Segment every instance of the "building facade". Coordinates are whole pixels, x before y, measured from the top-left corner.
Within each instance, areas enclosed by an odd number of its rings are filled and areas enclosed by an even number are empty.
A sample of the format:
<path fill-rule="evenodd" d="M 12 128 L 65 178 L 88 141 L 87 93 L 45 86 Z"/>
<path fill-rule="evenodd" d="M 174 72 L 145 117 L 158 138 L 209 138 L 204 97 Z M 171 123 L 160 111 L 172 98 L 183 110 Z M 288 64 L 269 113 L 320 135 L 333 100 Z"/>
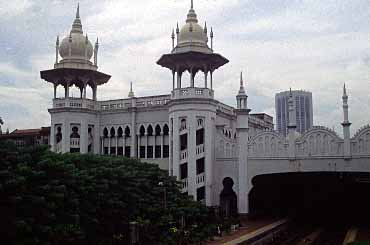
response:
<path fill-rule="evenodd" d="M 117 100 L 101 101 L 97 99 L 98 86 L 109 82 L 110 76 L 98 71 L 98 39 L 93 46 L 87 36 L 83 34 L 82 26 L 78 7 L 76 16 L 69 35 L 60 42 L 58 37 L 56 43 L 55 63 L 53 69 L 41 71 L 41 78 L 52 84 L 54 89 L 53 107 L 49 109 L 51 117 L 50 140 L 51 149 L 57 153 L 74 152 L 122 156 L 138 158 L 144 161 L 157 164 L 163 169 L 167 169 L 170 175 L 176 176 L 183 184 L 183 192 L 193 196 L 195 200 L 200 200 L 209 205 L 219 205 L 220 188 L 216 189 L 212 187 L 216 181 L 223 186 L 216 173 L 216 158 L 235 159 L 239 153 L 237 145 L 239 131 L 248 141 L 250 126 L 252 135 L 262 131 L 273 129 L 272 117 L 266 114 L 254 114 L 248 122 L 247 96 L 244 89 L 242 74 L 240 78 L 240 90 L 237 96 L 237 109 L 214 99 L 213 76 L 215 71 L 229 61 L 213 50 L 213 29 L 208 33 L 207 26 L 200 26 L 192 3 L 185 22 L 181 29 L 177 27 L 172 34 L 172 46 L 169 53 L 159 58 L 157 64 L 170 70 L 172 81 L 168 83 L 172 88 L 170 94 L 141 97 L 135 96 L 132 86 L 127 98 Z M 80 88 L 79 98 L 71 97 L 70 91 L 71 85 Z M 195 86 L 194 79 L 196 75 L 203 75 L 203 84 Z M 60 87 L 64 89 L 63 98 L 57 98 L 57 91 Z M 184 81 L 182 77 L 187 71 L 190 75 L 190 81 Z M 86 90 L 92 89 L 92 97 L 88 98 Z M 228 182 L 229 190 L 233 185 L 233 180 Z"/>
<path fill-rule="evenodd" d="M 0 141 L 9 141 L 13 142 L 16 146 L 20 148 L 27 147 L 33 147 L 41 145 L 44 145 L 49 146 L 50 140 L 50 127 L 41 127 L 43 128 L 31 129 L 17 129 L 7 134 L 0 134 Z"/>
<path fill-rule="evenodd" d="M 157 64 L 168 69 L 173 78 L 168 81 L 170 94 L 141 97 L 135 96 L 132 85 L 127 98 L 115 100 L 99 101 L 97 95 L 99 85 L 107 83 L 111 76 L 98 71 L 98 39 L 94 47 L 83 33 L 78 9 L 69 35 L 60 42 L 57 37 L 54 69 L 41 71 L 41 78 L 52 84 L 54 88 L 53 106 L 49 110 L 51 117 L 50 140 L 51 149 L 57 153 L 75 152 L 132 157 L 156 164 L 182 183 L 182 192 L 192 196 L 196 200 L 204 202 L 208 206 L 220 205 L 227 215 L 249 214 L 249 196 L 253 187 L 253 178 L 258 175 L 275 173 L 315 171 L 370 171 L 370 126 L 363 127 L 351 139 L 346 88 L 343 92 L 343 140 L 332 130 L 322 127 L 313 127 L 301 134 L 297 130 L 295 107 L 306 104 L 305 100 L 297 99 L 290 91 L 286 104 L 285 113 L 288 117 L 287 124 L 287 136 L 274 131 L 272 117 L 265 114 L 250 114 L 247 95 L 241 73 L 239 90 L 236 96 L 236 108 L 232 107 L 214 99 L 214 73 L 229 61 L 213 49 L 213 30 L 200 26 L 192 2 L 185 24 L 172 32 L 172 46 L 169 53 L 161 56 Z M 76 86 L 81 90 L 78 98 L 70 97 L 70 86 Z M 64 97 L 57 98 L 58 88 L 64 88 Z M 202 76 L 202 84 L 195 85 L 195 76 Z M 312 101 L 311 103 L 310 123 L 305 123 L 305 127 L 312 126 Z M 181 78 L 186 72 L 190 74 L 189 82 Z M 92 97 L 88 98 L 86 91 L 90 87 L 92 91 Z"/>
<path fill-rule="evenodd" d="M 297 132 L 302 133 L 304 132 L 313 126 L 313 112 L 312 93 L 310 92 L 298 90 L 291 91 L 293 97 L 294 109 L 293 113 L 295 114 L 296 128 Z M 275 94 L 275 103 L 276 121 L 277 131 L 285 136 L 288 134 L 289 114 L 288 106 L 288 102 L 290 91 L 286 91 Z"/>

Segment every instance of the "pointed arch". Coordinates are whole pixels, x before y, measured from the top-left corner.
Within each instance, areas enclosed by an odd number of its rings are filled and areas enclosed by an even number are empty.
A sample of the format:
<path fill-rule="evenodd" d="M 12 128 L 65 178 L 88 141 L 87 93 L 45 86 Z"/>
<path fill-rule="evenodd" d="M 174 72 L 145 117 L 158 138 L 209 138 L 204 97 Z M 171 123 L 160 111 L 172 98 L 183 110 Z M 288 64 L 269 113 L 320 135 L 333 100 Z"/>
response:
<path fill-rule="evenodd" d="M 129 126 L 127 126 L 125 127 L 125 131 L 124 134 L 125 132 L 125 137 L 131 137 L 131 134 Z"/>
<path fill-rule="evenodd" d="M 115 131 L 114 127 L 111 127 L 110 132 L 110 137 L 115 137 Z"/>
<path fill-rule="evenodd" d="M 141 125 L 139 130 L 139 134 L 140 136 L 144 136 L 145 134 L 145 127 L 142 125 Z"/>
<path fill-rule="evenodd" d="M 105 127 L 103 130 L 103 137 L 106 138 L 108 137 L 108 129 Z"/>
<path fill-rule="evenodd" d="M 155 134 L 156 136 L 160 136 L 161 132 L 161 129 L 160 125 L 157 124 L 155 128 Z"/>
<path fill-rule="evenodd" d="M 123 135 L 123 131 L 121 126 L 120 126 L 117 131 L 117 135 L 118 137 L 122 137 Z"/>
<path fill-rule="evenodd" d="M 167 124 L 165 124 L 163 128 L 163 134 L 165 135 L 169 135 L 169 128 Z"/>
<path fill-rule="evenodd" d="M 147 128 L 147 135 L 149 136 L 153 136 L 153 129 L 152 125 L 149 125 Z"/>

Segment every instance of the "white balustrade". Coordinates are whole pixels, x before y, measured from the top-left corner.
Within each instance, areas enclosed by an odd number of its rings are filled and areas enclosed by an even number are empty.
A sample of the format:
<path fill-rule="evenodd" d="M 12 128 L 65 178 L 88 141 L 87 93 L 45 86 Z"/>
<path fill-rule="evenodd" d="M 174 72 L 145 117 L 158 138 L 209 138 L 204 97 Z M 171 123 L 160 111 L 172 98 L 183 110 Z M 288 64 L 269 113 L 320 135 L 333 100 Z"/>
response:
<path fill-rule="evenodd" d="M 196 176 L 196 181 L 197 187 L 204 186 L 205 182 L 205 173 L 202 173 Z"/>
<path fill-rule="evenodd" d="M 80 146 L 80 138 L 71 138 L 70 141 L 70 147 L 73 148 L 79 148 Z"/>
<path fill-rule="evenodd" d="M 182 192 L 187 192 L 188 190 L 188 178 L 183 179 L 181 180 L 182 184 Z"/>
<path fill-rule="evenodd" d="M 183 161 L 181 160 L 186 160 L 188 156 L 188 152 L 187 149 L 180 152 L 180 160 Z"/>
<path fill-rule="evenodd" d="M 196 148 L 196 155 L 200 155 L 200 154 L 204 153 L 204 144 L 199 144 L 201 145 L 197 145 Z"/>

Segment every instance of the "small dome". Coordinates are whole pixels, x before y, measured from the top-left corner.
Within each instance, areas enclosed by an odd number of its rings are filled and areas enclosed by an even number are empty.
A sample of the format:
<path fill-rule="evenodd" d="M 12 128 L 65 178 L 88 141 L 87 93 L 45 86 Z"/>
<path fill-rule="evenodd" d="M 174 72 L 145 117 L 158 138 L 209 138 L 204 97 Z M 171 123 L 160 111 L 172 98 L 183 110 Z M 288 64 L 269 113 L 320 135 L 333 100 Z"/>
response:
<path fill-rule="evenodd" d="M 61 43 L 59 50 L 60 54 L 63 59 L 85 59 L 89 60 L 92 58 L 93 52 L 93 46 L 89 40 L 81 33 L 71 33 L 70 36 L 64 38 Z M 71 55 L 69 55 L 69 54 L 70 44 L 71 46 Z M 85 56 L 85 52 L 87 52 L 86 57 Z"/>
<path fill-rule="evenodd" d="M 59 53 L 63 59 L 77 59 L 90 60 L 92 57 L 94 49 L 93 46 L 86 36 L 83 35 L 82 24 L 80 18 L 79 9 L 79 5 L 78 5 L 75 19 L 72 26 L 72 30 L 70 31 L 70 35 L 63 39 L 59 48 Z"/>
<path fill-rule="evenodd" d="M 193 42 L 197 42 L 206 45 L 207 41 L 207 37 L 205 33 L 204 34 L 204 30 L 198 23 L 192 22 L 188 22 L 182 27 L 178 37 L 179 41 L 178 40 L 179 45 L 186 43 Z"/>

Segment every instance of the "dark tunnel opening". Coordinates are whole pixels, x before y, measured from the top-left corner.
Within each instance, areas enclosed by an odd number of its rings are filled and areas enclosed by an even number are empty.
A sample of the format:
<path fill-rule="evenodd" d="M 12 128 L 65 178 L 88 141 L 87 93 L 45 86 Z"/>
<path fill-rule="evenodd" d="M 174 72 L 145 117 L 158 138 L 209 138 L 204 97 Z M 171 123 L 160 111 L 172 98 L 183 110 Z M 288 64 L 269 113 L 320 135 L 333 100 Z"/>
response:
<path fill-rule="evenodd" d="M 290 217 L 307 220 L 332 223 L 332 222 L 355 223 L 369 223 L 370 214 L 370 173 L 324 172 L 307 172 L 305 173 L 291 173 L 271 174 L 255 176 L 252 180 L 253 187 L 249 194 L 249 202 L 250 214 L 255 216 Z"/>

